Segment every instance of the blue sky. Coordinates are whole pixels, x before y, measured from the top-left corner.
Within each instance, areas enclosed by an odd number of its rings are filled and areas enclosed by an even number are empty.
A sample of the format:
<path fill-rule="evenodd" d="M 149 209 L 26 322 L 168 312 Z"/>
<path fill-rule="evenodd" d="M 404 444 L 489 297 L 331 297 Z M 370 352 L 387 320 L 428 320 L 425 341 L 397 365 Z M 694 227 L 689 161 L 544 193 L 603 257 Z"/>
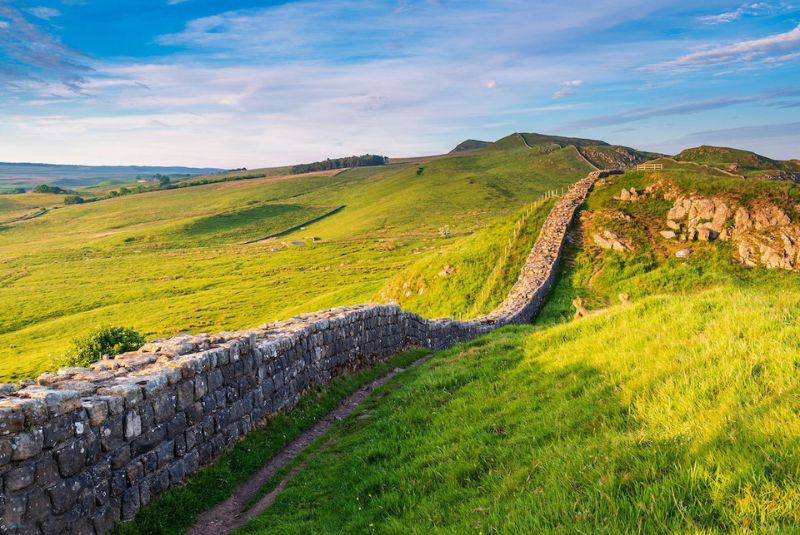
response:
<path fill-rule="evenodd" d="M 569 0 L 564 2 L 437 0 L 263 2 L 251 0 L 0 0 L 0 161 L 40 161 L 61 163 L 183 165 L 230 167 L 277 165 L 366 152 L 403 156 L 444 152 L 465 138 L 494 139 L 518 130 L 586 137 L 669 153 L 703 143 L 744 147 L 777 158 L 800 158 L 800 7 L 791 2 L 717 2 Z"/>

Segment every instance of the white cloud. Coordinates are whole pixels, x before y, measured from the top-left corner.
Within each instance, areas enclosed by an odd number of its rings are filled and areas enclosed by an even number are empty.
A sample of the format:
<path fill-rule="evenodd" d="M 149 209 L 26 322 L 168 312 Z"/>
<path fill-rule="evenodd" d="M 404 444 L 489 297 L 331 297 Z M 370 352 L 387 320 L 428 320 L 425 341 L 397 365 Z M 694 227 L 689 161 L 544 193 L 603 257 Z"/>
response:
<path fill-rule="evenodd" d="M 783 5 L 777 7 L 767 3 L 751 3 L 742 5 L 738 8 L 732 11 L 723 12 L 715 15 L 709 15 L 698 17 L 699 22 L 709 25 L 713 25 L 726 24 L 737 20 L 747 15 L 758 15 L 773 12 L 779 10 L 783 10 L 792 9 L 788 6 Z"/>
<path fill-rule="evenodd" d="M 652 66 L 653 70 L 680 71 L 698 70 L 705 68 L 747 62 L 769 61 L 776 58 L 786 58 L 793 55 L 800 50 L 800 25 L 787 32 L 772 35 L 762 38 L 742 41 L 730 44 L 710 48 L 686 54 L 674 60 L 661 63 Z"/>
<path fill-rule="evenodd" d="M 0 29 L 3 29 L 10 28 L 11 25 L 10 24 L 8 21 L 0 20 Z"/>
<path fill-rule="evenodd" d="M 494 80 L 489 80 L 484 84 L 487 89 L 495 89 L 497 86 L 497 82 Z"/>
<path fill-rule="evenodd" d="M 60 16 L 61 12 L 57 9 L 43 6 L 33 7 L 26 10 L 29 14 L 41 19 L 48 20 Z"/>
<path fill-rule="evenodd" d="M 560 99 L 575 93 L 575 89 L 583 84 L 583 80 L 568 80 L 562 82 L 560 89 L 553 93 L 552 98 L 555 99 Z"/>

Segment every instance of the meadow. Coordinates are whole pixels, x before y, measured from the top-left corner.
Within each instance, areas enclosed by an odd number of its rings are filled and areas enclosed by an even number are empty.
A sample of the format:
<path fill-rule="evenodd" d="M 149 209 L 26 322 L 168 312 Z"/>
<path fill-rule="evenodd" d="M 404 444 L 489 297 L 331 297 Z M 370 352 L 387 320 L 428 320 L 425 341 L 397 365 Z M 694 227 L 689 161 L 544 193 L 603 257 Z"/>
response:
<path fill-rule="evenodd" d="M 137 194 L 59 208 L 32 220 L 5 225 L 0 232 L 0 356 L 0 381 L 27 378 L 53 367 L 52 361 L 68 349 L 72 339 L 100 325 L 120 325 L 135 328 L 151 339 L 185 332 L 213 332 L 246 328 L 307 311 L 377 299 L 386 282 L 421 259 L 449 248 L 456 249 L 474 234 L 507 223 L 509 217 L 547 192 L 565 187 L 592 169 L 569 147 L 544 153 L 518 145 L 411 163 L 295 176 L 282 175 Z M 522 252 L 537 231 L 533 219 L 525 242 L 519 242 L 512 265 L 524 258 Z M 249 241 L 297 227 L 293 232 L 276 239 L 245 245 Z M 489 273 L 497 258 L 486 258 L 477 273 Z M 337 212 L 310 225 L 303 224 L 341 207 Z M 514 280 L 505 274 L 496 294 Z M 460 310 L 455 306 L 437 309 L 444 314 Z M 441 228 L 450 227 L 449 236 L 442 237 Z"/>
<path fill-rule="evenodd" d="M 281 471 L 251 499 L 251 505 L 289 476 L 275 502 L 236 533 L 539 533 L 790 532 L 800 521 L 800 467 L 797 456 L 800 325 L 800 286 L 795 273 L 739 266 L 729 242 L 691 243 L 693 254 L 684 260 L 673 255 L 679 243 L 654 238 L 671 203 L 657 197 L 631 204 L 615 199 L 621 188 L 640 188 L 667 179 L 685 191 L 747 201 L 759 197 L 784 206 L 796 202 L 799 187 L 787 183 L 746 181 L 697 164 L 665 161 L 663 172 L 629 172 L 595 188 L 586 201 L 584 215 L 575 226 L 555 289 L 535 324 L 501 329 L 483 338 L 436 353 L 427 363 L 404 372 L 371 395 L 365 403 Z M 476 315 L 494 302 L 530 246 L 552 201 L 543 199 L 530 213 L 507 255 L 504 248 L 522 216 L 520 210 L 486 218 L 486 225 L 467 232 L 454 225 L 454 237 L 435 236 L 440 220 L 428 228 L 430 240 L 417 242 L 405 257 L 399 248 L 382 250 L 387 259 L 397 253 L 396 272 L 383 274 L 379 296 L 431 315 Z M 308 394 L 298 409 L 267 423 L 182 488 L 169 491 L 117 532 L 128 534 L 182 533 L 199 513 L 225 498 L 270 456 L 360 384 L 387 367 L 383 364 Z M 590 233 L 610 223 L 636 241 L 636 250 L 624 253 L 600 249 L 591 242 Z M 354 170 L 350 179 L 376 179 L 385 172 L 416 173 L 418 162 L 409 170 Z M 574 321 L 571 300 L 582 295 L 592 314 Z M 395 356 L 388 366 L 408 364 L 422 353 Z M 620 304 L 617 295 L 629 292 L 631 304 Z M 443 264 L 453 271 L 442 276 Z"/>
<path fill-rule="evenodd" d="M 712 170 L 700 175 L 690 166 L 658 173 L 629 173 L 609 185 L 596 188 L 585 204 L 590 211 L 618 210 L 630 217 L 626 230 L 638 229 L 636 251 L 621 254 L 590 246 L 591 217 L 579 224 L 555 291 L 535 325 L 505 328 L 483 338 L 436 354 L 427 364 L 397 377 L 294 464 L 298 471 L 272 506 L 237 533 L 540 533 L 791 532 L 800 522 L 800 466 L 797 455 L 800 328 L 800 286 L 794 273 L 743 268 L 733 262 L 729 243 L 695 243 L 690 259 L 676 259 L 670 246 L 651 239 L 645 229 L 671 205 L 658 199 L 627 204 L 614 199 L 621 187 L 640 187 L 667 177 L 696 192 L 714 181 L 716 193 L 744 197 L 752 194 L 751 184 L 742 180 L 720 183 Z M 767 183 L 764 196 L 794 198 L 798 187 Z M 572 298 L 583 295 L 594 313 L 573 321 Z M 617 293 L 630 292 L 632 304 L 619 304 Z M 275 478 L 261 493 L 273 488 L 281 478 Z"/>

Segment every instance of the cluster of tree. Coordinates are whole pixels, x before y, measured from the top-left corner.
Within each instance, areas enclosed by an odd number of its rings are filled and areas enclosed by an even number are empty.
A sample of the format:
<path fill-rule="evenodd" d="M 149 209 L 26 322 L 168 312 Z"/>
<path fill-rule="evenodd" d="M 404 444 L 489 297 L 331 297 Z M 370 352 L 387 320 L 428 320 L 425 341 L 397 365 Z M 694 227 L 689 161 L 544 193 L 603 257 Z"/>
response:
<path fill-rule="evenodd" d="M 69 205 L 82 204 L 86 201 L 85 200 L 84 198 L 78 195 L 69 195 L 65 197 L 64 202 L 65 205 Z"/>
<path fill-rule="evenodd" d="M 61 188 L 57 186 L 52 186 L 45 184 L 40 184 L 35 187 L 33 191 L 37 193 L 62 194 L 68 194 L 75 193 L 70 190 Z"/>
<path fill-rule="evenodd" d="M 23 194 L 27 192 L 26 188 L 22 187 L 17 187 L 9 190 L 1 191 L 0 190 L 0 194 Z"/>
<path fill-rule="evenodd" d="M 367 154 L 367 155 L 344 157 L 345 158 L 328 159 L 321 161 L 305 164 L 296 165 L 292 169 L 292 174 L 298 174 L 319 171 L 357 167 L 385 165 L 388 159 L 384 156 Z"/>

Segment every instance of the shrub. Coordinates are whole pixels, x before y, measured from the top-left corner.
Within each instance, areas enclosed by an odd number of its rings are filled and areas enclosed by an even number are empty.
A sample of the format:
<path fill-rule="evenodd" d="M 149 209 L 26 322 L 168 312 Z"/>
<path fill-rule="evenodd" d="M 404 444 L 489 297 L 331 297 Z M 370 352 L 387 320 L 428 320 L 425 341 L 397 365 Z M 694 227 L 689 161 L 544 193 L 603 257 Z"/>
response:
<path fill-rule="evenodd" d="M 61 367 L 86 367 L 92 363 L 108 357 L 112 357 L 118 354 L 139 349 L 146 341 L 139 332 L 131 328 L 115 326 L 113 327 L 105 326 L 96 329 L 83 337 L 74 339 L 72 348 L 57 364 Z"/>
<path fill-rule="evenodd" d="M 65 196 L 64 202 L 66 205 L 70 205 L 81 204 L 84 202 L 84 199 L 78 195 L 70 195 L 66 197 Z"/>

